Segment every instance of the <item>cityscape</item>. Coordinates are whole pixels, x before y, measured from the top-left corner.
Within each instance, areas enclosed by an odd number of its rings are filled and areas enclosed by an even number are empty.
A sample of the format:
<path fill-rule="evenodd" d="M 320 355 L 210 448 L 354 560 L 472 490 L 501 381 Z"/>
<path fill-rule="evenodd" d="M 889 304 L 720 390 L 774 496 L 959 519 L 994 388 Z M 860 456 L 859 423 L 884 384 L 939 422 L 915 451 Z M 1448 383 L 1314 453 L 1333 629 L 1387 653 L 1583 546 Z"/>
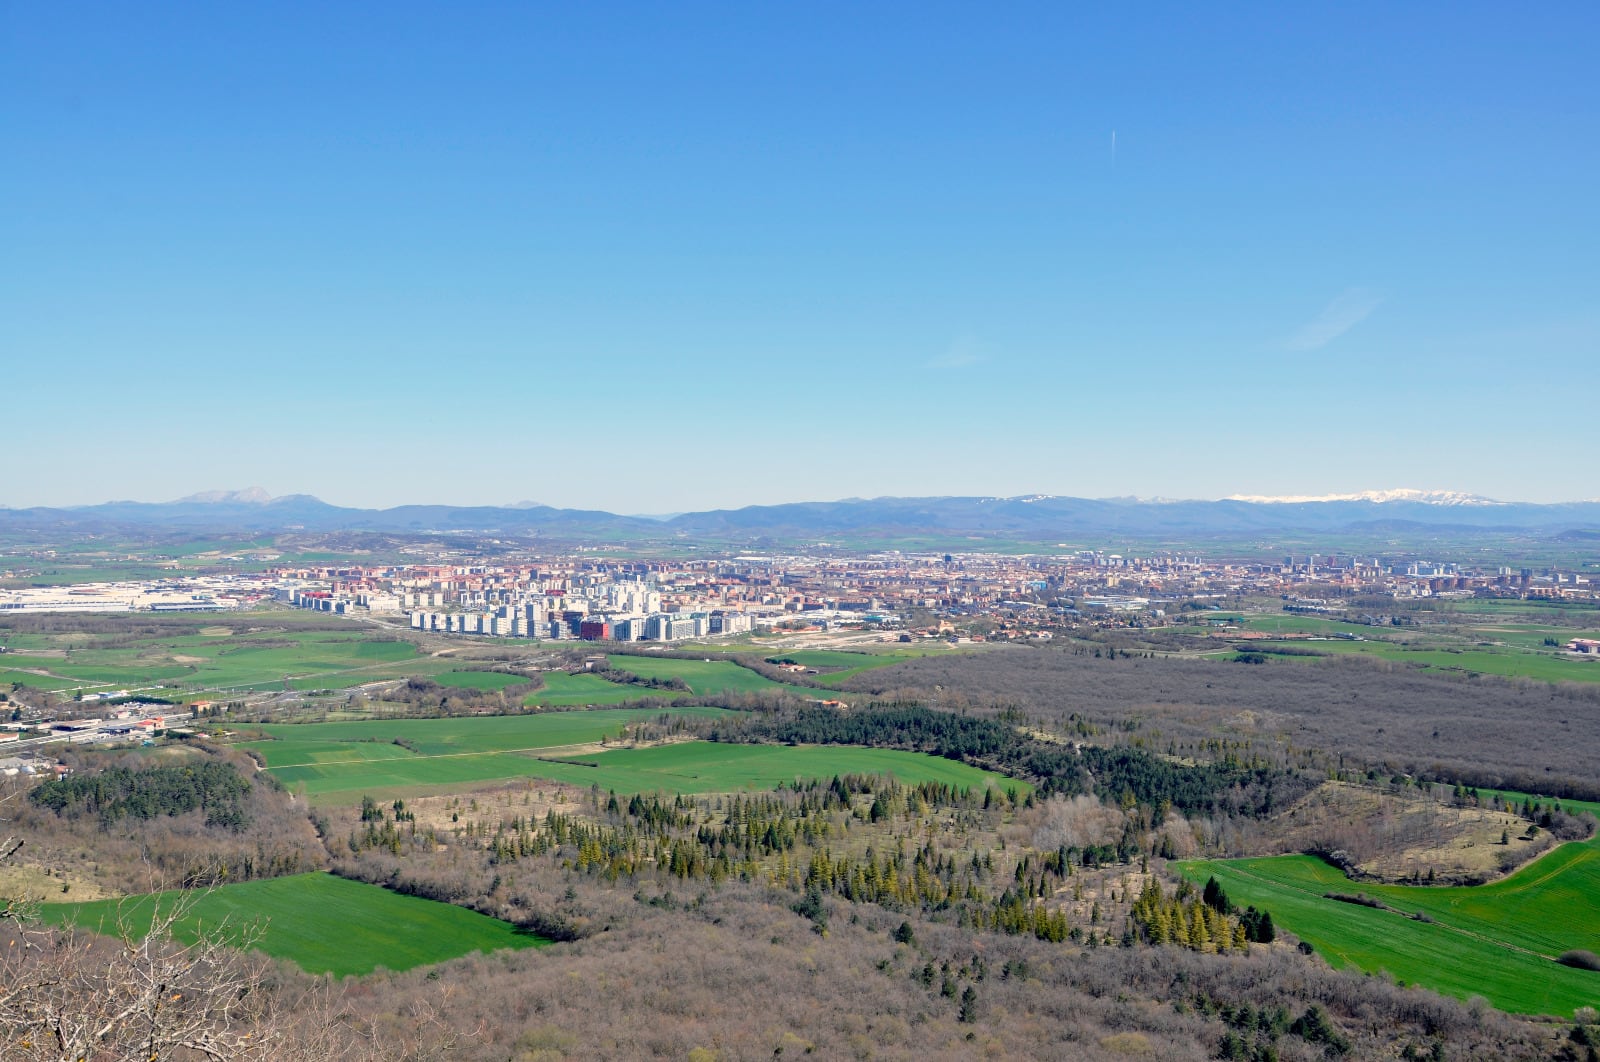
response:
<path fill-rule="evenodd" d="M 906 4 L 100 4 L 9 4 L 0 20 L 0 396 L 0 1062 L 1600 1062 L 1600 428 L 1583 370 L 1600 358 L 1600 7 L 1592 3 L 1246 5 Z"/>

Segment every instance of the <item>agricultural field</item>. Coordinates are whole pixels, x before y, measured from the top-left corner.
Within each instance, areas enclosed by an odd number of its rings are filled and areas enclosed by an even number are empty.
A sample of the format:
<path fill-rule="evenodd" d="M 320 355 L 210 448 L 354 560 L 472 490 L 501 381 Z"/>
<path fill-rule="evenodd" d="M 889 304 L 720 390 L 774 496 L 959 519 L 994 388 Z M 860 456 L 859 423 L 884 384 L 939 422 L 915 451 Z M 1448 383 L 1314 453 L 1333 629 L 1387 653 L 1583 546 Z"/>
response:
<path fill-rule="evenodd" d="M 343 687 L 385 679 L 446 674 L 461 666 L 456 660 L 423 654 L 412 641 L 377 639 L 365 632 L 345 629 L 284 629 L 238 630 L 224 627 L 201 633 L 160 637 L 115 639 L 110 647 L 95 643 L 111 639 L 75 639 L 78 644 L 6 652 L 4 673 L 0 679 L 55 692 L 92 692 L 113 689 L 151 690 L 161 688 L 222 693 L 261 690 Z"/>
<path fill-rule="evenodd" d="M 954 761 L 920 753 L 853 746 L 815 745 L 807 746 L 730 744 L 694 741 L 647 748 L 610 750 L 567 759 L 543 760 L 534 768 L 537 775 L 582 786 L 594 785 L 623 794 L 657 791 L 689 794 L 771 789 L 799 778 L 825 778 L 846 774 L 890 774 L 903 783 L 937 782 L 978 789 L 991 785 L 1024 793 L 1032 789 L 1028 783 Z"/>
<path fill-rule="evenodd" d="M 1446 648 L 1412 647 L 1388 641 L 1298 641 L 1252 643 L 1252 647 L 1312 650 L 1318 653 L 1359 653 L 1397 662 L 1419 665 L 1432 670 L 1454 671 L 1510 677 L 1523 677 L 1550 682 L 1567 681 L 1600 682 L 1600 661 L 1576 659 L 1512 648 Z"/>
<path fill-rule="evenodd" d="M 256 950 L 293 963 L 309 973 L 340 977 L 369 974 L 380 967 L 396 971 L 432 964 L 475 952 L 536 947 L 549 942 L 506 923 L 466 909 L 320 873 L 307 874 L 221 886 L 211 890 L 188 893 L 169 892 L 117 900 L 41 905 L 39 915 L 47 922 L 115 934 L 123 924 L 138 937 L 148 933 L 154 913 L 177 903 L 191 904 L 175 926 L 175 936 L 181 941 L 192 942 L 203 929 L 209 931 L 225 926 L 224 939 L 241 940 L 254 925 L 261 928 Z"/>
<path fill-rule="evenodd" d="M 48 674 L 40 674 L 37 669 L 42 665 L 31 663 L 26 669 L 15 667 L 0 668 L 0 685 L 9 686 L 16 684 L 49 692 L 69 692 L 81 688 L 83 684 L 74 680 Z"/>
<path fill-rule="evenodd" d="M 922 649 L 866 653 L 824 649 L 820 650 L 800 650 L 776 652 L 766 658 L 769 662 L 779 660 L 790 661 L 819 671 L 815 678 L 829 685 L 867 671 L 942 651 Z"/>
<path fill-rule="evenodd" d="M 1284 639 L 1252 642 L 1250 648 L 1299 650 L 1323 654 L 1362 654 L 1437 670 L 1549 681 L 1600 681 L 1600 667 L 1588 667 L 1593 662 L 1566 652 L 1561 647 L 1573 638 L 1600 637 L 1600 613 L 1591 606 L 1563 603 L 1485 599 L 1465 601 L 1440 600 L 1436 605 L 1408 613 L 1417 622 L 1400 627 L 1353 623 L 1337 619 L 1279 612 L 1275 601 L 1260 603 L 1260 610 L 1205 612 L 1179 618 L 1178 632 L 1204 630 L 1225 636 L 1229 627 Z"/>
<path fill-rule="evenodd" d="M 580 707 L 588 705 L 615 704 L 660 693 L 648 689 L 610 682 L 596 674 L 584 672 L 549 672 L 542 675 L 545 686 L 524 698 L 524 704 L 554 707 Z"/>
<path fill-rule="evenodd" d="M 496 672 L 472 671 L 451 671 L 433 676 L 432 680 L 441 686 L 482 690 L 498 690 L 530 681 L 523 676 Z"/>
<path fill-rule="evenodd" d="M 1570 1016 L 1576 1007 L 1600 1005 L 1600 973 L 1563 966 L 1554 960 L 1568 950 L 1600 951 L 1600 837 L 1560 846 L 1500 881 L 1484 885 L 1441 888 L 1360 883 L 1318 858 L 1300 855 L 1238 860 L 1200 860 L 1177 864 L 1181 874 L 1198 885 L 1214 875 L 1235 905 L 1250 904 L 1270 911 L 1276 924 L 1311 944 L 1332 965 L 1375 973 L 1382 970 L 1404 982 L 1423 985 L 1463 999 L 1480 994 L 1496 1007 L 1516 1013 Z M 1364 894 L 1392 911 L 1327 898 L 1326 893 Z M 1600 806 L 1564 800 L 1567 809 L 1596 811 Z"/>
<path fill-rule="evenodd" d="M 648 679 L 680 679 L 688 685 L 690 692 L 698 695 L 789 690 L 808 697 L 816 696 L 815 691 L 802 688 L 785 686 L 738 664 L 723 660 L 691 660 L 629 655 L 611 655 L 608 659 L 612 667 Z M 649 691 L 640 691 L 637 696 Z"/>
<path fill-rule="evenodd" d="M 416 791 L 441 792 L 447 787 L 542 774 L 539 762 L 530 756 L 614 738 L 629 724 L 660 718 L 662 711 L 638 709 L 606 709 L 524 715 L 431 719 L 358 720 L 344 722 L 261 725 L 265 739 L 242 743 L 262 755 L 273 777 L 317 803 L 348 801 L 362 795 L 384 796 L 407 794 Z M 727 713 L 717 708 L 684 708 L 666 714 L 712 719 Z"/>

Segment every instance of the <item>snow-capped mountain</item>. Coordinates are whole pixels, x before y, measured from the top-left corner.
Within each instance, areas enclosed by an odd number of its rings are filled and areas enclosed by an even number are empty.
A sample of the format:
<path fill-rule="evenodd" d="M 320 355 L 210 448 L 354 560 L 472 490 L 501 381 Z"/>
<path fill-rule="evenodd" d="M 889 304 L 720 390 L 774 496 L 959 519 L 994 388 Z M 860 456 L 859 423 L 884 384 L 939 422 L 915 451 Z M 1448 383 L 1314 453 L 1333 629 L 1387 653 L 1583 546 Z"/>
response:
<path fill-rule="evenodd" d="M 174 504 L 266 504 L 275 500 L 273 496 L 259 485 L 242 490 L 231 491 L 225 490 L 216 490 L 199 492 L 177 500 Z"/>
<path fill-rule="evenodd" d="M 1273 496 L 1259 495 L 1231 495 L 1223 500 L 1263 504 L 1296 504 L 1330 502 L 1370 502 L 1377 503 L 1404 502 L 1448 506 L 1497 506 L 1507 504 L 1496 500 L 1464 492 L 1440 490 L 1399 489 L 1373 490 L 1354 493 L 1337 494 Z"/>

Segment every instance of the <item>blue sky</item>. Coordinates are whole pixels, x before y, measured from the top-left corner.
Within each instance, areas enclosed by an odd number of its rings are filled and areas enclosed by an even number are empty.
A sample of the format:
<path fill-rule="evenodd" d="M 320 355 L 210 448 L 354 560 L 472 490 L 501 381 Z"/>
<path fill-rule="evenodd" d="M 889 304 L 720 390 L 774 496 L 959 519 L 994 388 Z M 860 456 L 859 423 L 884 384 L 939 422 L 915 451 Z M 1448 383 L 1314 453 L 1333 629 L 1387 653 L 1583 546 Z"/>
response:
<path fill-rule="evenodd" d="M 0 505 L 69 504 L 258 485 L 346 504 L 542 502 L 636 513 L 880 494 L 1229 495 L 1424 486 L 1536 501 L 1599 496 L 1594 372 L 1600 350 L 1600 84 L 1592 65 L 1600 11 L 1593 3 L 1194 5 L 873 4 L 429 5 L 8 4 L 0 15 L 0 392 L 7 396 Z"/>

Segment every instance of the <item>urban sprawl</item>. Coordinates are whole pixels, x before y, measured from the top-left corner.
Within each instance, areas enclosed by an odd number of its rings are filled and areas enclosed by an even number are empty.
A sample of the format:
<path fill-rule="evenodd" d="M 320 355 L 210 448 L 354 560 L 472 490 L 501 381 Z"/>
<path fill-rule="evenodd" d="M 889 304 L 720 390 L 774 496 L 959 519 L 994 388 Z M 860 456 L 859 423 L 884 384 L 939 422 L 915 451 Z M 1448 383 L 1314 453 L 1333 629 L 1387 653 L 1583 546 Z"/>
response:
<path fill-rule="evenodd" d="M 772 629 L 851 628 L 945 636 L 984 619 L 982 636 L 992 639 L 1043 637 L 1061 626 L 1163 626 L 1182 619 L 1181 611 L 1243 597 L 1279 596 L 1286 610 L 1371 621 L 1373 598 L 1413 599 L 1467 597 L 1594 599 L 1597 589 L 1587 576 L 1553 569 L 1473 568 L 1458 563 L 1329 556 L 1287 556 L 1279 563 L 1221 563 L 1190 555 L 1131 556 L 1088 550 L 1056 555 L 874 553 L 857 557 L 743 556 L 691 561 L 601 560 L 579 555 L 500 565 L 462 563 L 277 568 L 270 571 L 0 592 L 0 613 L 230 610 L 274 600 L 290 606 L 344 615 L 365 615 L 429 632 L 485 637 L 557 640 L 676 642 Z"/>

